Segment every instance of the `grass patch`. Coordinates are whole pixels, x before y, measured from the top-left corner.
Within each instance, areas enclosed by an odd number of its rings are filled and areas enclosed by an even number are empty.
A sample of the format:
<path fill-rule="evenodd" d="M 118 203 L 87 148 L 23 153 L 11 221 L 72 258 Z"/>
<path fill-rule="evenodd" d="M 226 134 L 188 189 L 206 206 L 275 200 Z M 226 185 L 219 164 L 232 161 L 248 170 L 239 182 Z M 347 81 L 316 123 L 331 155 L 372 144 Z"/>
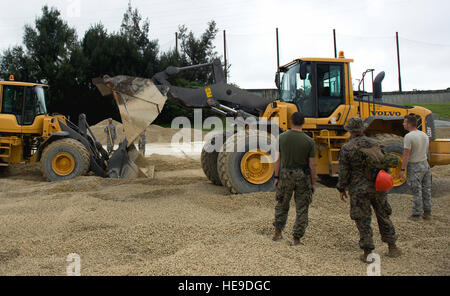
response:
<path fill-rule="evenodd" d="M 428 109 L 432 111 L 435 119 L 450 120 L 450 102 L 443 102 L 441 103 L 412 103 L 406 104 L 404 105 L 415 106 L 420 106 Z"/>

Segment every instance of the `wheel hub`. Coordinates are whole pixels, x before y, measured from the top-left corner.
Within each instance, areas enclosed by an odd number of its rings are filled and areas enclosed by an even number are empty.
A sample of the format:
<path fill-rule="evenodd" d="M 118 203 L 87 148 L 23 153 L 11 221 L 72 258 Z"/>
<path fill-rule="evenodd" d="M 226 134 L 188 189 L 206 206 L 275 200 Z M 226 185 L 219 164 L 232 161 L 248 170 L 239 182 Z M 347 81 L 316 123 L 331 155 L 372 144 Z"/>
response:
<path fill-rule="evenodd" d="M 241 172 L 245 179 L 249 182 L 253 184 L 263 184 L 270 180 L 273 174 L 274 167 L 273 162 L 269 154 L 260 150 L 256 150 L 258 151 L 247 152 L 243 157 L 241 161 Z"/>
<path fill-rule="evenodd" d="M 75 167 L 75 161 L 73 157 L 73 156 L 68 153 L 64 152 L 59 152 L 61 153 L 56 154 L 52 161 L 52 167 L 55 173 L 61 176 L 66 176 L 73 172 L 73 171 Z"/>
<path fill-rule="evenodd" d="M 405 183 L 406 178 L 404 179 L 400 178 L 400 176 L 402 165 L 402 155 L 397 153 L 391 153 L 393 154 L 400 158 L 400 160 L 398 166 L 389 170 L 391 175 L 393 179 L 394 187 L 400 186 L 401 185 Z M 406 175 L 406 172 L 405 173 Z"/>

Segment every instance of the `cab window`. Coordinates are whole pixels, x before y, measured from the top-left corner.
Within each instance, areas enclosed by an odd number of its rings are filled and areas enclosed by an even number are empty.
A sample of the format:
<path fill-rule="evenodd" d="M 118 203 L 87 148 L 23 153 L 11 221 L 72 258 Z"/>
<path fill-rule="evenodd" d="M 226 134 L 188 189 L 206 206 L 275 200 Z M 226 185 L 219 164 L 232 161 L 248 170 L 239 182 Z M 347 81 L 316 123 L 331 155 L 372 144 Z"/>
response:
<path fill-rule="evenodd" d="M 317 67 L 318 87 L 317 85 L 318 97 L 318 112 L 319 117 L 327 117 L 331 115 L 338 106 L 345 103 L 344 99 L 343 82 L 343 69 L 342 65 L 328 64 L 318 64 Z"/>
<path fill-rule="evenodd" d="M 18 124 L 23 125 L 29 125 L 33 124 L 35 117 L 38 115 L 46 114 L 45 95 L 45 91 L 43 87 L 39 86 L 32 87 L 14 86 L 6 85 L 3 89 L 2 113 L 12 114 L 16 116 Z"/>
<path fill-rule="evenodd" d="M 312 76 L 311 65 L 312 64 L 308 63 L 306 69 L 306 79 L 301 79 L 299 71 L 301 66 L 297 64 L 288 69 L 284 74 L 282 79 L 280 92 L 280 96 L 283 101 L 296 104 L 299 110 L 303 113 L 305 117 L 314 117 L 314 98 L 312 88 Z"/>
<path fill-rule="evenodd" d="M 46 114 L 45 96 L 45 92 L 42 86 L 36 86 L 34 87 L 27 87 L 25 90 L 24 106 L 24 110 L 23 125 L 30 125 L 34 123 L 34 118 L 38 115 Z"/>
<path fill-rule="evenodd" d="M 24 86 L 4 86 L 3 91 L 2 109 L 2 113 L 13 114 L 15 115 L 19 124 L 21 124 L 22 118 L 23 103 L 24 95 Z"/>

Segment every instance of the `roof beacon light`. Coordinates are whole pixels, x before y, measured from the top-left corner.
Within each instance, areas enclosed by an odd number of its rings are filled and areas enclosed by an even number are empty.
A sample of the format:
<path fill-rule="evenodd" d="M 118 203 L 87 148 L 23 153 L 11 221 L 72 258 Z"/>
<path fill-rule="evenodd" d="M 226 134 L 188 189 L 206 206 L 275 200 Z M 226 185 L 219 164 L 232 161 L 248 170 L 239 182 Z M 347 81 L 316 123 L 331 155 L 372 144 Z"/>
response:
<path fill-rule="evenodd" d="M 344 53 L 344 51 L 339 51 L 339 58 L 345 58 Z"/>
<path fill-rule="evenodd" d="M 10 81 L 14 81 L 15 77 L 14 79 L 14 75 L 10 75 L 9 78 Z"/>

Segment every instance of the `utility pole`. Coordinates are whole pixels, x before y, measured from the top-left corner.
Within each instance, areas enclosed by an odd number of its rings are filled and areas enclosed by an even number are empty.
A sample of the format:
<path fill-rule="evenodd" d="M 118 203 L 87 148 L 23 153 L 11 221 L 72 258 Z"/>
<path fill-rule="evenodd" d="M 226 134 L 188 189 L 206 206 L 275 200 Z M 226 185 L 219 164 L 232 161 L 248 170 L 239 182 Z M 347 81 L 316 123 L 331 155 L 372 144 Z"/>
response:
<path fill-rule="evenodd" d="M 337 53 L 336 38 L 336 31 L 337 30 L 333 29 L 333 33 L 334 47 L 334 53 L 336 59 L 337 57 Z"/>
<path fill-rule="evenodd" d="M 399 43 L 398 32 L 396 32 L 396 40 L 397 52 L 398 70 L 399 89 L 400 92 L 402 92 L 401 74 L 400 60 Z"/>
<path fill-rule="evenodd" d="M 226 32 L 227 31 L 223 30 L 223 34 L 224 48 L 224 65 L 225 79 L 225 83 L 227 83 L 228 74 L 227 65 L 227 55 L 226 38 Z"/>
<path fill-rule="evenodd" d="M 175 32 L 175 50 L 177 57 L 178 55 L 178 32 Z"/>
<path fill-rule="evenodd" d="M 278 28 L 276 28 L 276 42 L 277 58 L 277 71 L 278 71 L 280 66 L 279 57 L 279 39 Z"/>

